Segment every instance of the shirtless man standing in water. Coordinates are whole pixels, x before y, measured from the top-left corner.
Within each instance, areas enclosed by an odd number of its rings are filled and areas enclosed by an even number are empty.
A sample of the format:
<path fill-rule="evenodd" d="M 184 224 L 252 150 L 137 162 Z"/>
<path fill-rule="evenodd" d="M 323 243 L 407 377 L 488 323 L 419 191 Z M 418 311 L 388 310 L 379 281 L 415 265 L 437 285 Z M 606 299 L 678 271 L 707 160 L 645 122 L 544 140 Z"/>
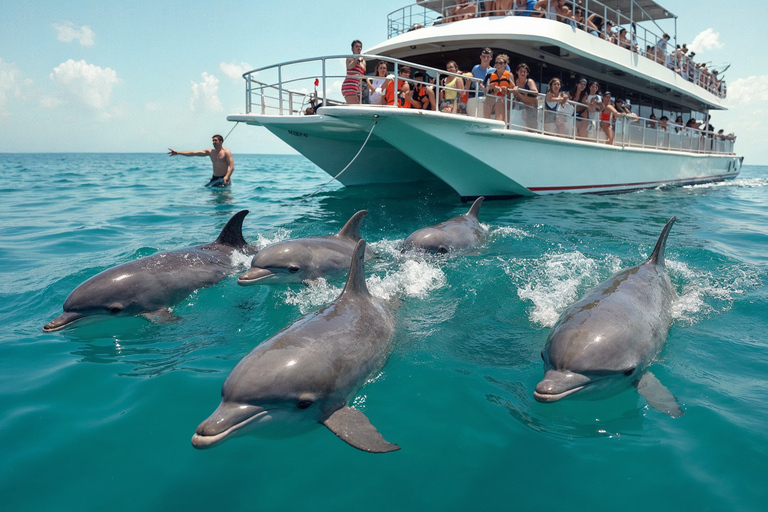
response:
<path fill-rule="evenodd" d="M 223 147 L 223 136 L 216 134 L 212 138 L 214 148 L 197 151 L 177 151 L 169 148 L 169 156 L 179 155 L 186 156 L 209 156 L 212 162 L 213 168 L 213 175 L 206 187 L 225 187 L 231 185 L 231 176 L 234 170 L 234 163 L 231 151 Z"/>

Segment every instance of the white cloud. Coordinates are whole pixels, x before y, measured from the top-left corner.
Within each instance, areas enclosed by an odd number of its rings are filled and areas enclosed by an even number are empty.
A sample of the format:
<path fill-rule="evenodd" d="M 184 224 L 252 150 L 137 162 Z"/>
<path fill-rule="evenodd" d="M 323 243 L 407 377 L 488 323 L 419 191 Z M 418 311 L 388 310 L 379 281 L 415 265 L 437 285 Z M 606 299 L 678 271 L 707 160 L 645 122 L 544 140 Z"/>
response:
<path fill-rule="evenodd" d="M 694 39 L 692 43 L 687 46 L 696 53 L 701 53 L 708 50 L 715 49 L 720 49 L 725 46 L 719 41 L 720 34 L 711 28 L 708 28 L 697 35 Z"/>
<path fill-rule="evenodd" d="M 768 102 L 768 74 L 761 76 L 751 76 L 747 78 L 740 78 L 728 84 L 727 96 L 729 103 L 735 106 L 765 106 Z"/>
<path fill-rule="evenodd" d="M 220 65 L 221 70 L 226 76 L 235 81 L 238 82 L 242 80 L 242 75 L 246 72 L 253 70 L 254 68 L 247 63 L 243 62 L 239 64 L 222 62 Z"/>
<path fill-rule="evenodd" d="M 218 95 L 218 87 L 219 81 L 216 77 L 205 72 L 201 73 L 202 82 L 198 83 L 192 82 L 192 91 L 190 99 L 190 111 L 200 110 L 210 112 L 219 112 L 223 111 L 223 107 Z"/>
<path fill-rule="evenodd" d="M 19 72 L 15 65 L 11 64 L 5 63 L 0 58 L 0 116 L 9 114 L 6 110 L 9 96 L 18 96 L 21 94 L 20 85 L 20 79 Z"/>
<path fill-rule="evenodd" d="M 94 37 L 95 35 L 92 29 L 88 26 L 77 27 L 71 22 L 65 22 L 61 23 L 55 23 L 53 26 L 57 33 L 57 40 L 68 43 L 78 39 L 81 46 L 85 46 L 89 47 L 94 45 Z"/>
<path fill-rule="evenodd" d="M 103 110 L 109 105 L 110 99 L 114 86 L 121 82 L 116 72 L 110 68 L 103 68 L 87 63 L 83 60 L 77 61 L 70 59 L 54 68 L 50 76 L 59 93 L 58 99 L 66 103 L 70 102 L 98 110 Z"/>

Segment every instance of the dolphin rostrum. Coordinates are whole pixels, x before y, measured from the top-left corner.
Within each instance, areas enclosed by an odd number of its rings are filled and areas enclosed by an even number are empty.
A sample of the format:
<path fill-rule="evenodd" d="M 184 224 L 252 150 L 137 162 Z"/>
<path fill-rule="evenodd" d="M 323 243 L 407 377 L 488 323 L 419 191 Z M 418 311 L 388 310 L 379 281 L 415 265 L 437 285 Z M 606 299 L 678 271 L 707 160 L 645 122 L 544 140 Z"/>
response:
<path fill-rule="evenodd" d="M 475 249 L 485 241 L 486 231 L 481 225 L 478 218 L 479 209 L 485 197 L 481 196 L 475 200 L 467 213 L 450 219 L 439 224 L 420 229 L 408 236 L 404 243 L 403 252 L 410 250 L 418 250 L 430 253 L 439 253 L 443 254 L 452 251 L 463 252 Z"/>
<path fill-rule="evenodd" d="M 303 317 L 256 347 L 237 364 L 223 384 L 221 403 L 211 416 L 200 424 L 192 438 L 194 448 L 209 448 L 233 436 L 250 432 L 263 436 L 283 436 L 294 435 L 319 423 L 324 425 L 345 442 L 363 451 L 380 453 L 398 450 L 398 446 L 386 441 L 362 412 L 347 405 L 367 379 L 383 366 L 390 352 L 395 326 L 395 321 L 389 304 L 370 295 L 365 282 L 364 263 L 365 241 L 361 240 L 356 245 L 346 285 L 339 297 L 332 303 L 313 313 Z"/>
<path fill-rule="evenodd" d="M 342 275 L 348 270 L 351 257 L 357 243 L 361 239 L 360 226 L 368 211 L 362 210 L 354 214 L 339 232 L 331 236 L 302 238 L 275 243 L 264 248 L 253 258 L 250 269 L 238 277 L 238 284 L 245 286 L 260 284 L 309 283 L 321 277 L 333 277 Z M 373 253 L 367 251 L 366 259 L 373 257 Z"/>
<path fill-rule="evenodd" d="M 664 255 L 667 238 L 676 217 L 672 217 L 665 226 L 651 256 L 643 264 L 621 271 L 597 286 L 564 312 L 554 327 L 541 354 L 544 361 L 545 375 L 535 388 L 534 398 L 541 402 L 552 402 L 574 395 L 585 397 L 609 396 L 633 385 L 653 409 L 677 418 L 684 413 L 673 395 L 647 369 L 664 346 L 672 319 L 670 308 L 677 296 L 665 269 Z"/>
<path fill-rule="evenodd" d="M 249 210 L 242 210 L 231 218 L 213 243 L 153 254 L 106 270 L 90 278 L 75 289 L 67 298 L 63 306 L 63 313 L 43 327 L 43 331 L 48 332 L 59 330 L 82 318 L 95 315 L 118 316 L 142 316 L 150 320 L 159 319 L 169 320 L 173 318 L 168 308 L 178 303 L 195 290 L 214 285 L 234 271 L 232 256 L 235 250 L 245 255 L 256 255 L 257 249 L 247 244 L 242 235 L 242 223 Z"/>

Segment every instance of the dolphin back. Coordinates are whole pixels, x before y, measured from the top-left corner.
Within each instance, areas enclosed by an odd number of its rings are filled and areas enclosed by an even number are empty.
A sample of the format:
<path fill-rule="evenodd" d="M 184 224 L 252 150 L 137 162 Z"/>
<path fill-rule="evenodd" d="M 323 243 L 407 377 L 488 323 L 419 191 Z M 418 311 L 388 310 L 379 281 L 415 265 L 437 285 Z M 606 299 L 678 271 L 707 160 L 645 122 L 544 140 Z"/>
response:
<path fill-rule="evenodd" d="M 665 258 L 664 258 L 666 243 L 670 230 L 676 219 L 674 215 L 666 224 L 648 261 L 657 265 L 664 267 L 665 265 Z"/>
<path fill-rule="evenodd" d="M 348 278 L 341 296 L 356 295 L 370 296 L 365 280 L 365 267 L 364 269 L 366 242 L 361 239 L 356 246 L 352 258 Z"/>
<path fill-rule="evenodd" d="M 247 244 L 242 234 L 242 228 L 243 220 L 249 212 L 249 210 L 241 210 L 234 215 L 227 223 L 216 240 L 216 244 L 226 245 L 238 248 L 246 246 Z"/>
<path fill-rule="evenodd" d="M 366 210 L 361 210 L 354 214 L 347 222 L 344 226 L 335 236 L 339 238 L 346 238 L 356 242 L 361 240 L 360 227 L 362 222 L 369 212 Z"/>
<path fill-rule="evenodd" d="M 478 218 L 480 207 L 484 200 L 484 196 L 479 196 L 474 202 L 467 213 L 466 216 L 471 218 L 475 220 L 479 220 L 479 216 Z"/>

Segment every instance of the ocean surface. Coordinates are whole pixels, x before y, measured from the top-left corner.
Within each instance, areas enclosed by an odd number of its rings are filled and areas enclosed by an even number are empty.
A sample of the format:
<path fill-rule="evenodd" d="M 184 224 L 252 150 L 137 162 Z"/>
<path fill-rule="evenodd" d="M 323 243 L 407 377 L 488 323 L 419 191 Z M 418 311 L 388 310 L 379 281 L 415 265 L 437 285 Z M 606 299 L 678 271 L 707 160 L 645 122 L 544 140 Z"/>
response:
<path fill-rule="evenodd" d="M 415 510 L 766 511 L 768 498 L 768 167 L 745 166 L 738 179 L 726 183 L 607 196 L 567 195 L 485 202 L 479 216 L 490 232 L 486 245 L 474 255 L 429 258 L 400 255 L 399 246 L 410 232 L 468 211 L 452 191 L 439 185 L 342 188 L 300 156 L 237 155 L 233 186 L 226 191 L 203 188 L 210 174 L 209 160 L 152 154 L 0 154 L 0 380 L 0 507 L 5 511 L 262 511 Z M 64 300 L 77 285 L 107 268 L 158 252 L 213 241 L 228 219 L 241 208 L 251 210 L 244 223 L 244 237 L 257 247 L 291 238 L 335 233 L 359 209 L 369 210 L 361 232 L 380 257 L 366 264 L 369 286 L 376 295 L 401 298 L 394 349 L 385 367 L 360 390 L 353 402 L 400 452 L 374 455 L 355 450 L 321 426 L 299 436 L 280 439 L 237 437 L 206 451 L 195 450 L 189 441 L 196 428 L 218 406 L 222 382 L 244 354 L 295 320 L 335 299 L 345 280 L 322 282 L 317 286 L 236 286 L 237 273 L 212 287 L 199 290 L 173 308 L 180 321 L 154 324 L 140 318 L 105 319 L 46 334 L 40 328 L 61 313 Z M 682 404 L 685 414 L 677 420 L 653 410 L 633 388 L 608 399 L 538 404 L 531 394 L 544 373 L 540 352 L 559 315 L 594 285 L 648 257 L 667 219 L 678 216 L 667 243 L 668 272 L 679 295 L 667 344 L 651 369 Z M 236 260 L 244 272 L 249 259 Z"/>

